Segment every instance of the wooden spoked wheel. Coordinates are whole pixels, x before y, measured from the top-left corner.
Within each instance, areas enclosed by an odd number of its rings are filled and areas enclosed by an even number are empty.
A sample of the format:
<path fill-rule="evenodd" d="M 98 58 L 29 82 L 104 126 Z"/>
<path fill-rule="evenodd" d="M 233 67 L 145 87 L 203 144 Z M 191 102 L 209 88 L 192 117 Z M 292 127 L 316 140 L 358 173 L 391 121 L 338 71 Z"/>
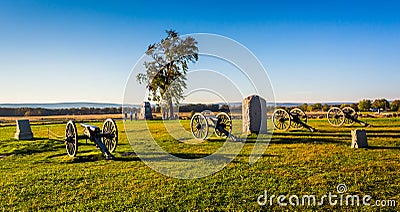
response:
<path fill-rule="evenodd" d="M 192 134 L 197 140 L 204 140 L 207 138 L 208 134 L 209 127 L 206 118 L 203 114 L 199 113 L 195 113 L 191 119 L 190 126 Z"/>
<path fill-rule="evenodd" d="M 353 120 L 357 119 L 357 115 L 358 116 L 356 112 L 353 108 L 349 107 L 344 107 L 342 110 L 345 115 L 345 119 L 344 124 L 346 126 L 351 126 L 356 122 Z"/>
<path fill-rule="evenodd" d="M 78 148 L 78 140 L 77 129 L 75 123 L 71 120 L 67 123 L 65 133 L 65 142 L 67 154 L 71 157 L 73 157 L 76 155 Z"/>
<path fill-rule="evenodd" d="M 118 129 L 116 124 L 114 120 L 110 118 L 108 120 L 107 118 L 103 124 L 102 131 L 102 132 L 104 136 L 102 139 L 103 144 L 104 144 L 110 153 L 114 152 L 117 146 L 118 142 Z"/>
<path fill-rule="evenodd" d="M 307 116 L 304 111 L 298 108 L 295 108 L 290 111 L 290 115 L 292 116 L 292 119 L 298 119 L 298 121 L 297 122 L 292 120 L 291 123 L 291 128 L 296 129 L 302 129 L 303 127 L 303 125 L 299 122 L 307 123 L 308 119 Z"/>
<path fill-rule="evenodd" d="M 217 118 L 217 122 L 221 122 L 218 124 L 221 124 L 223 128 L 231 134 L 232 132 L 232 121 L 228 114 L 224 113 L 226 112 L 220 112 L 222 113 L 218 113 L 216 117 Z M 216 128 L 215 129 L 215 133 L 217 137 L 225 137 L 227 136 Z M 217 124 L 216 125 L 217 127 Z"/>
<path fill-rule="evenodd" d="M 337 107 L 333 107 L 328 111 L 327 116 L 328 122 L 333 126 L 340 126 L 344 124 L 345 120 L 345 115 L 341 109 Z"/>
<path fill-rule="evenodd" d="M 282 109 L 278 109 L 273 113 L 272 120 L 273 118 L 273 123 L 276 129 L 283 130 L 287 130 L 290 128 L 291 124 L 291 118 L 288 112 Z"/>

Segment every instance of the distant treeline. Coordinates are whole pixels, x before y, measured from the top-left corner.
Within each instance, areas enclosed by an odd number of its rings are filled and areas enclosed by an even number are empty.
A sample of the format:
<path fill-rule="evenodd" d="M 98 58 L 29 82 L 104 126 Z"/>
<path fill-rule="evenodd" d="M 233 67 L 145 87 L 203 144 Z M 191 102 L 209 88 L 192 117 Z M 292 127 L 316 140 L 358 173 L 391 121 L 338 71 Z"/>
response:
<path fill-rule="evenodd" d="M 39 116 L 60 115 L 78 115 L 101 114 L 121 114 L 122 112 L 122 107 L 98 108 L 90 108 L 82 107 L 80 108 L 73 108 L 57 109 L 35 108 L 0 108 L 0 116 Z"/>
<path fill-rule="evenodd" d="M 220 108 L 218 104 L 187 104 L 189 105 L 185 105 L 179 106 L 179 112 L 189 112 L 193 111 L 197 112 L 201 112 L 205 110 L 209 110 L 215 112 L 219 111 Z"/>
<path fill-rule="evenodd" d="M 188 105 L 183 105 L 179 106 L 179 112 L 201 112 L 207 110 L 214 112 L 227 112 L 241 111 L 241 106 L 231 107 L 225 104 L 220 106 L 219 104 L 186 104 Z"/>
<path fill-rule="evenodd" d="M 349 107 L 353 108 L 356 111 L 377 111 L 375 112 L 383 111 L 400 112 L 400 100 L 395 100 L 390 102 L 386 99 L 384 98 L 380 98 L 382 99 L 369 100 L 371 99 L 364 99 L 356 103 L 337 105 L 332 105 L 317 103 L 313 104 L 309 104 L 305 103 L 296 107 L 300 108 L 304 111 L 315 112 L 320 111 L 324 112 L 328 111 L 331 107 L 341 107 L 339 108 Z M 277 107 L 282 108 L 289 109 L 294 107 Z"/>
<path fill-rule="evenodd" d="M 91 108 L 86 107 L 76 108 L 51 109 L 43 108 L 34 108 L 23 107 L 19 108 L 0 108 L 0 116 L 39 116 L 62 115 L 79 115 L 102 114 L 121 114 L 123 110 L 122 111 L 122 107 L 96 108 L 91 107 Z M 218 104 L 190 104 L 179 106 L 179 112 L 201 112 L 207 110 L 214 112 L 222 111 L 225 112 L 229 112 L 236 109 L 241 111 L 241 107 L 235 108 L 230 108 L 226 105 L 219 106 Z M 153 106 L 152 109 L 153 113 L 157 113 L 161 112 L 161 107 L 157 106 Z M 125 108 L 123 113 L 136 112 L 137 108 Z"/>
<path fill-rule="evenodd" d="M 174 111 L 177 112 L 202 112 L 206 110 L 214 112 L 228 112 L 241 111 L 241 106 L 238 106 L 230 107 L 227 105 L 211 104 L 187 104 L 183 105 L 179 105 L 179 107 L 174 107 Z M 153 105 L 151 108 L 153 113 L 161 113 L 162 108 L 158 105 Z M 135 112 L 138 108 L 124 108 L 124 113 L 128 113 L 131 111 Z"/>
<path fill-rule="evenodd" d="M 22 108 L 0 108 L 0 116 L 37 116 L 60 115 L 78 115 L 101 114 L 122 114 L 122 107 L 114 107 L 98 108 L 90 107 L 73 108 L 57 109 L 35 108 L 22 107 Z M 387 111 L 400 112 L 400 100 L 395 100 L 390 102 L 383 98 L 372 100 L 366 99 L 362 100 L 357 103 L 337 105 L 330 105 L 318 103 L 310 104 L 305 103 L 296 107 L 298 107 L 305 111 L 315 112 L 320 111 L 327 112 L 331 107 L 335 106 L 343 108 L 347 106 L 351 107 L 357 111 L 376 111 L 376 109 L 380 109 L 380 111 Z M 216 104 L 185 104 L 178 107 L 179 112 L 201 112 L 207 110 L 214 112 L 229 112 L 233 113 L 241 111 L 241 105 L 235 105 L 234 107 L 230 107 L 226 104 L 222 105 Z M 124 108 L 124 113 L 137 112 L 138 108 L 133 107 L 131 108 Z M 161 106 L 152 106 L 152 113 L 161 113 Z M 277 107 L 280 108 L 284 108 L 288 109 L 292 107 Z"/>

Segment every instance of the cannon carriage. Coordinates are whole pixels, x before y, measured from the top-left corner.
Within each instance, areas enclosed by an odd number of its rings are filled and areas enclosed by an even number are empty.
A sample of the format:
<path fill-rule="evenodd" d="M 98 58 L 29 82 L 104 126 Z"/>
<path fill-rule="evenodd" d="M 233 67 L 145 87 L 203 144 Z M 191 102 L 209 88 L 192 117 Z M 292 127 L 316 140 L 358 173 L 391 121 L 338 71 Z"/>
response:
<path fill-rule="evenodd" d="M 289 111 L 289 112 L 283 109 L 279 109 L 275 110 L 272 116 L 272 120 L 275 128 L 279 130 L 289 130 L 290 128 L 298 130 L 303 128 L 307 129 L 312 132 L 316 131 L 315 130 L 314 128 L 307 124 L 308 118 L 304 111 L 299 108 L 293 108 L 293 109 Z"/>
<path fill-rule="evenodd" d="M 218 113 L 215 117 L 211 112 L 205 111 L 201 113 L 196 113 L 192 116 L 191 120 L 190 125 L 191 132 L 195 139 L 199 140 L 203 140 L 207 139 L 210 132 L 210 128 L 214 129 L 215 135 L 218 137 L 226 137 L 228 138 L 233 137 L 231 133 L 232 133 L 232 118 L 225 112 Z"/>
<path fill-rule="evenodd" d="M 118 142 L 118 131 L 117 126 L 114 120 L 109 118 L 103 124 L 102 129 L 96 126 L 82 123 L 81 125 L 84 129 L 84 135 L 78 135 L 76 126 L 73 120 L 68 121 L 65 132 L 65 142 L 67 154 L 71 157 L 76 156 L 78 149 L 78 141 L 81 139 L 88 139 L 95 143 L 96 147 L 100 149 L 103 155 L 107 159 L 115 159 L 111 152 L 114 152 L 117 146 Z"/>
<path fill-rule="evenodd" d="M 369 124 L 358 119 L 358 115 L 356 111 L 353 108 L 349 107 L 345 107 L 342 109 L 338 107 L 333 107 L 328 111 L 327 116 L 328 122 L 333 126 L 334 126 L 338 127 L 343 125 L 346 126 L 351 126 L 355 124 L 353 123 L 358 123 L 362 125 L 363 126 L 370 126 Z"/>

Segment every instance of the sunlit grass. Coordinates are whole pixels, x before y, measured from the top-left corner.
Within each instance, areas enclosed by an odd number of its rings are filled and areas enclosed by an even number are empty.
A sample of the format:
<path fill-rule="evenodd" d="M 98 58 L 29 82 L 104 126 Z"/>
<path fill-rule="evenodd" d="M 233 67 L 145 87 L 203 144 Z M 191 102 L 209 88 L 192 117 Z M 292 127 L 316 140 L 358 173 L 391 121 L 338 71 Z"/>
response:
<path fill-rule="evenodd" d="M 372 195 L 374 199 L 394 199 L 400 203 L 400 156 L 400 119 L 365 119 L 375 127 L 366 128 L 369 145 L 373 148 L 365 149 L 351 149 L 350 129 L 363 128 L 357 125 L 337 128 L 331 127 L 325 119 L 308 121 L 320 131 L 312 134 L 306 130 L 283 132 L 275 132 L 267 150 L 257 162 L 251 165 L 247 162 L 255 143 L 246 143 L 240 154 L 226 167 L 219 172 L 204 178 L 189 180 L 182 180 L 167 177 L 152 170 L 133 154 L 125 133 L 125 128 L 122 122 L 117 122 L 120 133 L 120 140 L 115 154 L 117 158 L 114 162 L 104 160 L 100 152 L 90 141 L 80 140 L 77 157 L 71 158 L 67 156 L 64 144 L 60 141 L 48 139 L 48 130 L 63 137 L 65 125 L 35 125 L 31 127 L 35 137 L 34 141 L 17 141 L 13 139 L 15 127 L 0 127 L 0 209 L 5 210 L 99 210 L 105 211 L 114 210 L 223 210 L 259 210 L 263 209 L 328 210 L 337 209 L 354 210 L 358 209 L 373 210 L 375 208 L 333 207 L 326 204 L 322 207 L 292 208 L 281 208 L 277 205 L 261 207 L 257 204 L 257 197 L 266 191 L 274 195 L 308 194 L 321 195 L 336 191 L 336 186 L 343 182 L 349 187 L 348 194 Z M 212 136 L 205 142 L 192 143 L 173 138 L 181 135 L 188 140 L 193 139 L 189 132 L 189 121 L 181 121 L 179 125 L 170 124 L 166 127 L 159 121 L 148 121 L 148 125 L 156 141 L 165 151 L 188 158 L 212 154 L 227 141 Z M 146 138 L 146 124 L 142 120 L 125 123 L 137 139 Z M 241 123 L 234 121 L 234 134 L 241 134 Z M 167 132 L 167 127 L 172 131 L 170 136 Z M 92 123 L 99 126 L 103 123 Z M 79 135 L 82 129 L 78 126 Z"/>

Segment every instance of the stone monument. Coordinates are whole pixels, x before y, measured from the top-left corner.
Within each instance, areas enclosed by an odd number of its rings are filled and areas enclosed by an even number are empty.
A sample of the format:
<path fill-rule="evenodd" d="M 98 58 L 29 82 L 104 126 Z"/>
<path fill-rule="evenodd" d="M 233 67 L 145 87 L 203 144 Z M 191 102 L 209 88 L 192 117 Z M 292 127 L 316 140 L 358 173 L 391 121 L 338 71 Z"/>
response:
<path fill-rule="evenodd" d="M 32 133 L 29 120 L 16 120 L 16 128 L 15 139 L 20 140 L 29 140 L 33 139 L 33 133 Z"/>
<path fill-rule="evenodd" d="M 266 104 L 266 100 L 261 97 L 256 95 L 251 95 L 253 96 L 246 97 L 242 102 L 242 130 L 244 134 L 250 134 L 252 133 L 263 134 L 267 133 L 267 117 Z"/>
<path fill-rule="evenodd" d="M 138 119 L 151 119 L 153 118 L 152 113 L 150 102 L 144 102 L 142 105 L 139 115 Z"/>
<path fill-rule="evenodd" d="M 367 139 L 366 132 L 365 130 L 361 130 L 357 129 L 358 130 L 352 130 L 351 133 L 352 137 L 352 141 L 351 148 L 368 148 L 368 144 Z"/>

